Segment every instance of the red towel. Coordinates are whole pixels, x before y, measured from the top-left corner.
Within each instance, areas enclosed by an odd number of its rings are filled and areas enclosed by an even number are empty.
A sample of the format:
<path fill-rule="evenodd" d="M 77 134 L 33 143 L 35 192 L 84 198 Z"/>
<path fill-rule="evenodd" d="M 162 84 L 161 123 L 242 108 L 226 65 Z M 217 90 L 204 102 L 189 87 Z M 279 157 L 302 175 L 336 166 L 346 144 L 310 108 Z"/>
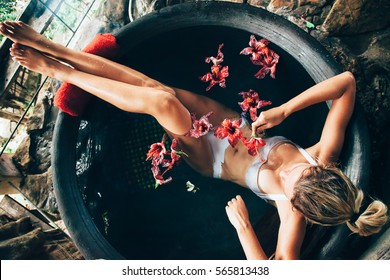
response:
<path fill-rule="evenodd" d="M 62 110 L 72 116 L 78 116 L 82 114 L 85 108 L 91 99 L 92 95 L 77 87 L 71 84 L 64 82 L 58 90 L 55 96 L 54 101 L 54 105 Z M 118 54 L 120 46 L 116 42 L 116 38 L 111 34 L 99 34 L 81 51 L 97 55 L 110 59 L 113 58 Z"/>

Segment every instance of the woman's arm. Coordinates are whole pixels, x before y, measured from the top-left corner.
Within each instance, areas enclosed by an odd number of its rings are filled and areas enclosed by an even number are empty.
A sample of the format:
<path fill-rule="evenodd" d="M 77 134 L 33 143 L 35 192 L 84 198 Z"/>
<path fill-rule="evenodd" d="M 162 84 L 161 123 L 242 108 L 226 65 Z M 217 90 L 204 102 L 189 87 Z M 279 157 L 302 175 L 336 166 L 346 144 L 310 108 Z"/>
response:
<path fill-rule="evenodd" d="M 252 125 L 252 129 L 260 130 L 268 129 L 281 123 L 286 118 L 295 112 L 301 110 L 314 104 L 330 100 L 335 100 L 341 97 L 345 93 L 347 88 L 355 84 L 353 74 L 347 71 L 326 80 L 315 85 L 283 104 L 279 106 L 262 112 L 257 120 Z M 353 104 L 350 104 L 352 108 L 353 110 Z"/>
<path fill-rule="evenodd" d="M 287 117 L 296 112 L 314 104 L 330 100 L 332 101 L 332 105 L 329 111 L 322 133 L 320 141 L 316 146 L 319 159 L 324 162 L 336 160 L 341 150 L 344 140 L 345 130 L 354 109 L 356 86 L 353 74 L 347 71 L 315 85 L 278 107 L 262 112 L 259 117 L 252 125 L 253 134 L 260 130 L 268 129 L 280 123 Z"/>
<path fill-rule="evenodd" d="M 235 228 L 236 230 L 241 244 L 247 259 L 249 260 L 253 259 L 264 260 L 268 259 L 262 247 L 259 242 L 251 224 L 250 224 L 248 212 L 244 202 L 240 195 L 228 202 L 228 206 L 226 206 L 226 210 L 229 220 Z"/>
<path fill-rule="evenodd" d="M 290 203 L 286 201 L 278 202 L 278 204 L 282 204 L 277 206 L 281 222 L 279 230 L 277 246 L 275 254 L 275 259 L 299 259 L 301 246 L 305 235 L 306 225 L 304 218 L 299 212 L 293 211 Z M 242 198 L 239 195 L 228 202 L 228 206 L 226 206 L 226 210 L 229 220 L 236 229 L 241 245 L 248 260 L 267 260 L 268 258 L 263 249 L 250 223 L 247 209 Z"/>
<path fill-rule="evenodd" d="M 306 231 L 306 223 L 305 219 L 301 213 L 294 209 L 289 201 L 276 201 L 279 216 L 281 221 L 278 234 L 278 240 L 275 255 L 275 259 L 280 260 L 292 260 L 300 258 L 300 254 L 301 248 L 304 238 Z"/>

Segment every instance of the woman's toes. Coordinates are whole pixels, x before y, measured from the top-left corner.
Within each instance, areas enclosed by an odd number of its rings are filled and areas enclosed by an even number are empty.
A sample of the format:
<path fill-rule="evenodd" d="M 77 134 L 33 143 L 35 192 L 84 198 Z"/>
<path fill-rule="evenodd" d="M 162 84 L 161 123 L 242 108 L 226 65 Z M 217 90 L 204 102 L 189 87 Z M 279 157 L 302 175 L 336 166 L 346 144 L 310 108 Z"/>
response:
<path fill-rule="evenodd" d="M 10 53 L 12 57 L 13 56 L 14 57 L 23 55 L 23 51 L 19 49 L 11 49 Z"/>
<path fill-rule="evenodd" d="M 3 23 L 0 23 L 0 32 L 4 35 L 8 35 L 9 33 L 6 27 Z"/>
<path fill-rule="evenodd" d="M 26 48 L 24 46 L 18 43 L 14 43 L 11 45 L 11 49 L 19 49 L 23 50 Z"/>
<path fill-rule="evenodd" d="M 12 52 L 13 51 L 24 51 L 24 49 L 22 45 L 14 43 L 9 50 Z"/>
<path fill-rule="evenodd" d="M 14 25 L 13 27 L 12 22 L 8 21 L 4 21 L 3 24 L 9 33 L 11 30 L 11 33 L 14 29 Z"/>
<path fill-rule="evenodd" d="M 16 25 L 17 25 L 21 27 L 26 27 L 27 26 L 24 22 L 20 21 L 16 21 L 15 24 Z"/>

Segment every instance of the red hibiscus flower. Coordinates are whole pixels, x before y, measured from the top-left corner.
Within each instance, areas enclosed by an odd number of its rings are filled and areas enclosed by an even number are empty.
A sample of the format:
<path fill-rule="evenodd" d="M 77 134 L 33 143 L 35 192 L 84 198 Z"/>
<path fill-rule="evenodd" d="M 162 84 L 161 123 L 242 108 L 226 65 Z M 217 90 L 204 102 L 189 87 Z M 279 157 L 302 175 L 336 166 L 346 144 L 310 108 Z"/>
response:
<path fill-rule="evenodd" d="M 179 161 L 181 157 L 181 152 L 180 152 L 176 150 L 175 149 L 177 145 L 177 140 L 175 139 L 172 140 L 171 149 L 171 154 L 170 152 L 171 160 L 171 164 L 169 165 L 173 165 L 173 163 Z"/>
<path fill-rule="evenodd" d="M 248 151 L 248 155 L 249 154 L 252 156 L 256 156 L 256 155 L 260 156 L 259 152 L 259 148 L 265 145 L 265 141 L 262 138 L 258 137 L 251 137 L 250 139 L 244 138 L 242 138 L 242 140 L 243 144 L 247 147 Z"/>
<path fill-rule="evenodd" d="M 261 39 L 260 41 L 257 41 L 254 35 L 250 35 L 249 47 L 243 49 L 240 53 L 246 55 L 251 55 L 250 60 L 251 58 L 252 63 L 263 67 L 255 74 L 255 78 L 261 79 L 265 77 L 264 76 L 270 73 L 271 78 L 275 78 L 276 66 L 279 60 L 279 55 L 272 50 L 268 48 L 269 41 L 265 39 Z"/>
<path fill-rule="evenodd" d="M 212 62 L 214 66 L 215 65 L 218 65 L 222 63 L 224 59 L 224 55 L 221 50 L 224 45 L 225 44 L 220 44 L 218 50 L 217 56 L 216 57 L 210 56 L 212 57 L 207 57 L 205 58 L 205 62 L 208 63 Z"/>
<path fill-rule="evenodd" d="M 266 53 L 269 55 L 264 56 L 262 60 L 258 60 L 254 64 L 262 66 L 262 67 L 255 75 L 255 77 L 259 79 L 263 79 L 266 75 L 270 73 L 271 78 L 275 78 L 276 66 L 279 60 L 279 55 L 277 55 L 273 50 L 267 49 L 270 51 Z"/>
<path fill-rule="evenodd" d="M 211 67 L 211 71 L 200 78 L 202 82 L 210 82 L 209 86 L 205 90 L 208 91 L 214 86 L 218 83 L 220 87 L 225 88 L 226 88 L 226 79 L 229 75 L 228 68 L 228 66 L 214 65 L 212 66 Z"/>
<path fill-rule="evenodd" d="M 156 183 L 155 187 L 169 182 L 173 179 L 170 177 L 164 180 L 164 175 L 170 170 L 172 169 L 174 164 L 179 161 L 182 154 L 189 156 L 182 151 L 176 150 L 177 144 L 177 140 L 173 139 L 170 147 L 171 151 L 169 153 L 166 149 L 164 143 L 166 138 L 166 134 L 164 134 L 161 142 L 152 144 L 148 153 L 146 160 L 152 160 L 152 167 L 151 169 Z M 171 158 L 166 158 L 169 156 Z"/>
<path fill-rule="evenodd" d="M 228 66 L 223 66 L 220 64 L 224 61 L 224 56 L 221 50 L 224 44 L 220 44 L 218 50 L 217 56 L 216 57 L 210 56 L 212 57 L 206 57 L 204 62 L 208 63 L 212 62 L 213 64 L 211 67 L 211 71 L 200 77 L 200 80 L 204 82 L 210 82 L 209 86 L 205 90 L 208 91 L 214 86 L 218 83 L 220 87 L 225 88 L 226 86 L 226 79 L 229 75 L 228 68 Z"/>
<path fill-rule="evenodd" d="M 256 61 L 261 59 L 264 52 L 268 47 L 269 41 L 265 39 L 261 39 L 260 41 L 257 41 L 254 35 L 252 35 L 250 36 L 249 47 L 243 49 L 240 53 L 241 54 L 247 55 L 251 55 L 251 58 L 249 58 L 253 61 Z"/>
<path fill-rule="evenodd" d="M 239 130 L 242 120 L 243 119 L 232 121 L 229 119 L 225 119 L 222 123 L 220 127 L 219 127 L 215 130 L 214 134 L 217 138 L 222 139 L 228 137 L 228 141 L 231 146 L 235 147 L 242 136 L 242 132 Z"/>
<path fill-rule="evenodd" d="M 176 150 L 177 142 L 177 140 L 175 139 L 172 140 L 170 156 L 171 156 L 171 161 L 169 165 L 171 166 L 176 162 L 178 162 L 181 158 L 182 155 L 188 156 L 185 152 Z"/>
<path fill-rule="evenodd" d="M 153 165 L 151 169 L 152 171 L 153 176 L 156 182 L 155 187 L 156 188 L 160 185 L 168 183 L 172 181 L 172 177 L 170 177 L 166 179 L 163 177 L 165 173 L 161 173 L 161 171 L 158 165 L 156 166 Z"/>
<path fill-rule="evenodd" d="M 257 117 L 257 109 L 259 109 L 265 106 L 272 104 L 271 101 L 260 100 L 259 96 L 257 92 L 251 89 L 250 88 L 249 92 L 242 92 L 238 93 L 243 97 L 243 102 L 238 103 L 244 112 L 247 112 L 249 109 L 250 116 L 252 121 L 256 121 Z"/>
<path fill-rule="evenodd" d="M 166 138 L 166 134 L 164 134 L 161 142 L 155 143 L 151 145 L 149 151 L 148 150 L 146 161 L 148 160 L 152 160 L 152 165 L 156 166 L 157 165 L 161 164 L 164 159 L 164 155 L 167 153 L 164 142 L 165 142 Z"/>
<path fill-rule="evenodd" d="M 214 126 L 210 123 L 208 118 L 213 114 L 213 112 L 209 112 L 209 113 L 203 116 L 198 120 L 196 118 L 195 114 L 191 114 L 191 116 L 193 124 L 193 129 L 190 130 L 187 134 L 187 136 L 198 138 L 208 133 L 210 129 L 214 128 L 212 127 Z"/>

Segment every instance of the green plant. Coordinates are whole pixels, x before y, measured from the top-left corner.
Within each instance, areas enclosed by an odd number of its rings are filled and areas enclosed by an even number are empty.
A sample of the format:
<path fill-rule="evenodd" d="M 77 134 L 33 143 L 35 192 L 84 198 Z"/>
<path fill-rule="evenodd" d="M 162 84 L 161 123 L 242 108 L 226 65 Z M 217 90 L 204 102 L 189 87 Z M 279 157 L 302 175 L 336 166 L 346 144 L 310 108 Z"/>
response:
<path fill-rule="evenodd" d="M 17 17 L 16 4 L 16 0 L 0 0 L 0 22 L 7 20 L 15 20 Z M 0 41 L 4 38 L 2 37 L 4 36 L 0 35 Z"/>

